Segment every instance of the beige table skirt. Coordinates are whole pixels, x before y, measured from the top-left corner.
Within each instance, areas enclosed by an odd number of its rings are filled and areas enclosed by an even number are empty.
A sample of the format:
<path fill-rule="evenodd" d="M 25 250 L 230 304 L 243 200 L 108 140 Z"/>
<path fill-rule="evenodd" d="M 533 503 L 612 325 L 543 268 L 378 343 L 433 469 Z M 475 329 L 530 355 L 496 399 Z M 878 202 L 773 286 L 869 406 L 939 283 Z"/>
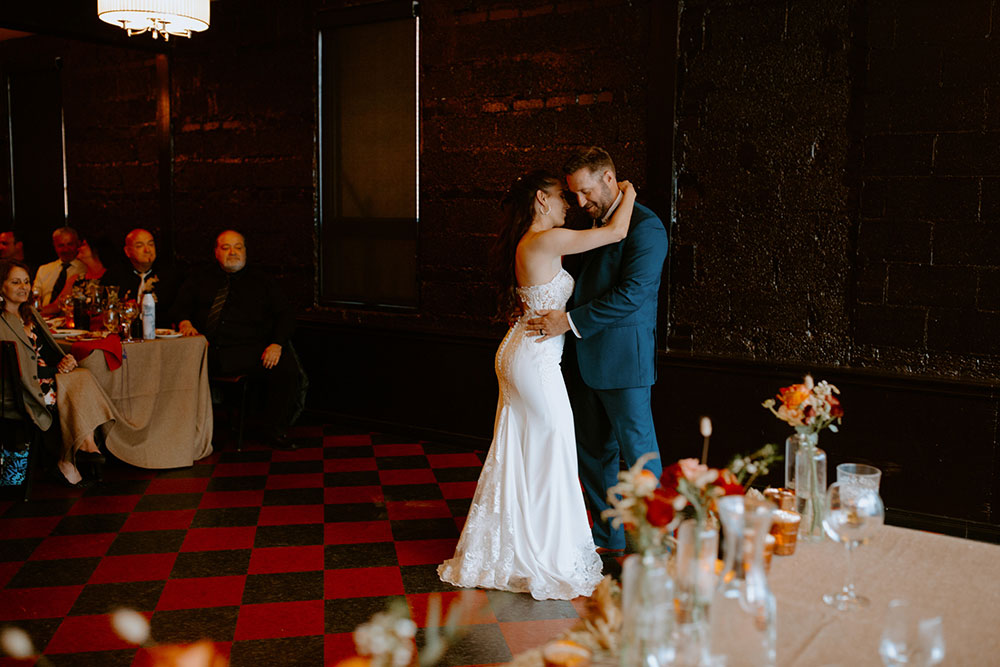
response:
<path fill-rule="evenodd" d="M 58 409 L 63 439 L 76 449 L 84 435 L 98 428 L 103 430 L 108 450 L 118 458 L 134 466 L 154 469 L 186 467 L 212 453 L 213 424 L 207 365 L 207 341 L 203 336 L 125 343 L 123 365 L 111 372 L 101 351 L 93 352 L 82 361 L 78 370 L 68 374 L 57 374 Z"/>

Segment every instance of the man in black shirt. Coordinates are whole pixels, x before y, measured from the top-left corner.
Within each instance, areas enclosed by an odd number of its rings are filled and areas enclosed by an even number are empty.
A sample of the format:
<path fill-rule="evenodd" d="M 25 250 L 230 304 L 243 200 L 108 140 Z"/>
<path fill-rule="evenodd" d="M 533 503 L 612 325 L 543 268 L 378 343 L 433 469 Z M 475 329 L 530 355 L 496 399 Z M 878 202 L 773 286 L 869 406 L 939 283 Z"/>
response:
<path fill-rule="evenodd" d="M 135 228 L 126 236 L 124 250 L 128 263 L 123 265 L 116 263 L 101 279 L 101 284 L 118 286 L 121 299 L 127 294 L 141 305 L 142 297 L 146 292 L 152 292 L 156 301 L 156 327 L 170 327 L 172 322 L 170 316 L 179 286 L 179 280 L 174 270 L 157 259 L 154 237 L 149 231 L 141 228 Z"/>
<path fill-rule="evenodd" d="M 179 291 L 172 314 L 181 333 L 187 336 L 205 334 L 210 344 L 208 356 L 210 373 L 214 375 L 249 375 L 261 378 L 266 383 L 265 438 L 272 447 L 283 449 L 296 448 L 285 432 L 298 412 L 301 390 L 305 385 L 304 374 L 293 351 L 289 347 L 289 339 L 294 329 L 295 320 L 290 301 L 267 275 L 246 266 L 246 246 L 244 237 L 236 231 L 226 230 L 216 238 L 215 256 L 219 266 L 190 277 Z"/>

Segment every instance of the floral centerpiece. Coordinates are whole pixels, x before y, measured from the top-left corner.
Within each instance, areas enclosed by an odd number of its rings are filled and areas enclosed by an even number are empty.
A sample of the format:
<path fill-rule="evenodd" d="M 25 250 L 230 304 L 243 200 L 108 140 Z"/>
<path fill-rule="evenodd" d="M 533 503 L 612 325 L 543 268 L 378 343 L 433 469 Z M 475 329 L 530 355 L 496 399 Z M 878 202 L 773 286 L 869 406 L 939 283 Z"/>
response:
<path fill-rule="evenodd" d="M 764 401 L 762 405 L 780 419 L 793 427 L 797 432 L 786 440 L 786 465 L 785 486 L 796 491 L 796 506 L 802 516 L 800 524 L 800 539 L 822 540 L 822 525 L 826 479 L 826 454 L 818 446 L 819 433 L 826 428 L 836 432 L 844 413 L 838 396 L 840 392 L 837 387 L 825 381 L 814 383 L 812 377 L 807 375 L 802 383 L 781 388 L 777 395 Z"/>
<path fill-rule="evenodd" d="M 694 518 L 699 524 L 705 524 L 714 512 L 716 500 L 726 495 L 742 495 L 756 476 L 767 473 L 766 463 L 761 463 L 762 453 L 773 454 L 773 444 L 765 448 L 746 457 L 737 457 L 731 466 L 738 466 L 739 473 L 730 468 L 722 469 L 710 468 L 693 458 L 682 459 L 664 469 L 659 481 L 652 472 L 642 467 L 657 454 L 645 454 L 629 469 L 619 473 L 619 483 L 608 490 L 608 500 L 611 507 L 602 513 L 602 518 L 611 520 L 614 527 L 623 526 L 636 538 L 640 552 L 659 549 L 671 540 L 671 534 L 685 518 Z M 745 474 L 751 469 L 757 472 L 744 484 Z"/>
<path fill-rule="evenodd" d="M 807 374 L 803 383 L 781 388 L 777 396 L 766 400 L 761 404 L 777 417 L 795 428 L 796 432 L 803 434 L 817 434 L 824 429 L 828 428 L 835 433 L 844 413 L 837 395 L 841 394 L 837 387 L 825 381 L 814 383 L 813 378 Z"/>

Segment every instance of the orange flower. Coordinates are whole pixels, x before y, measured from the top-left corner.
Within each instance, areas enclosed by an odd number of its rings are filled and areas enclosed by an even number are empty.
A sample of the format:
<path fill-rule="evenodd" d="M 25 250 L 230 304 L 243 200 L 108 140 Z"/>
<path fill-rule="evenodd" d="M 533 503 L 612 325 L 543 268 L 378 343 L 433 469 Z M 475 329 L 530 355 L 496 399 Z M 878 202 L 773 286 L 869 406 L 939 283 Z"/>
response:
<path fill-rule="evenodd" d="M 804 384 L 796 384 L 788 387 L 782 387 L 776 397 L 789 409 L 796 409 L 801 403 L 807 399 L 812 390 Z"/>

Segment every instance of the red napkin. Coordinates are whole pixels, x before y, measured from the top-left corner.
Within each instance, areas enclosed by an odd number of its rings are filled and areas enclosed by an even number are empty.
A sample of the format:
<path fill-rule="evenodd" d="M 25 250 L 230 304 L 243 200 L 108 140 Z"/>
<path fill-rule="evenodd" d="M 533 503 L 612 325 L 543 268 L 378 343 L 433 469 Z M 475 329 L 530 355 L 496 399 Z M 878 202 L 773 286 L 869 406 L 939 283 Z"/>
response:
<path fill-rule="evenodd" d="M 115 335 L 109 335 L 100 339 L 75 342 L 72 346 L 70 352 L 78 361 L 82 361 L 86 357 L 95 350 L 103 350 L 109 370 L 115 370 L 122 365 L 122 358 L 123 354 L 122 345 L 119 337 Z"/>

